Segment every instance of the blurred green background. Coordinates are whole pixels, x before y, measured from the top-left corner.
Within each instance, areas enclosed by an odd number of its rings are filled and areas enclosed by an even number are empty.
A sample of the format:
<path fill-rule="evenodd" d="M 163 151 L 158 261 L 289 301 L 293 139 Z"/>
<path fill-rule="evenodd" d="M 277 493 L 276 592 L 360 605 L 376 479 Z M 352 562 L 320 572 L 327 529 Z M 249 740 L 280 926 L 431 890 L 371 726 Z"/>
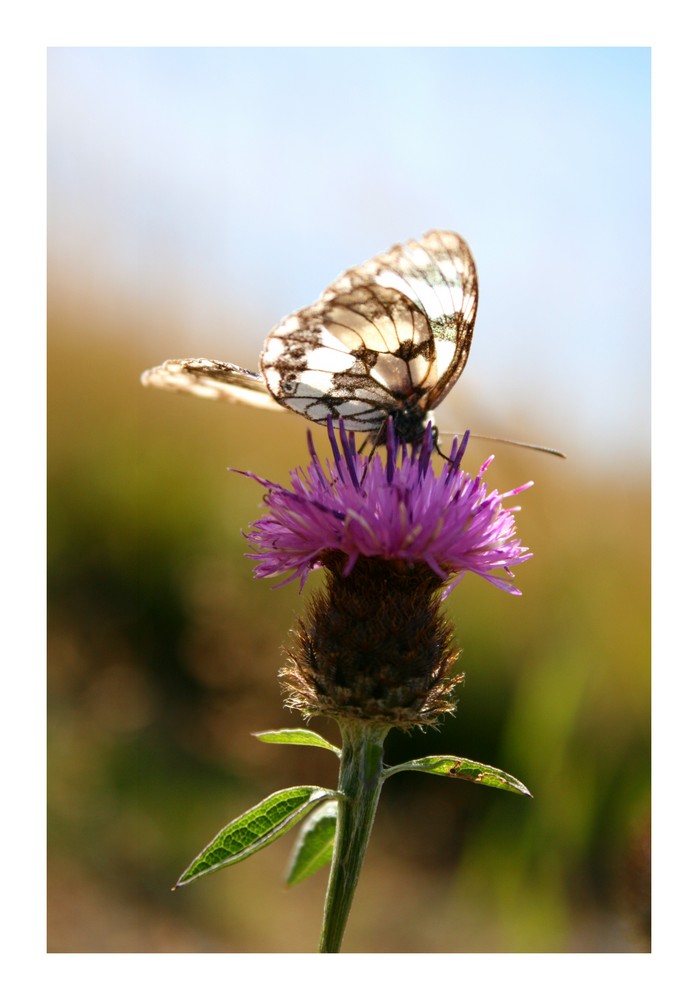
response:
<path fill-rule="evenodd" d="M 488 135 L 517 151 L 489 187 L 460 147 L 418 179 L 385 168 L 351 224 L 326 220 L 326 206 L 347 202 L 331 185 L 332 162 L 300 157 L 309 176 L 288 218 L 254 189 L 255 157 L 269 154 L 270 121 L 257 106 L 253 132 L 242 131 L 253 91 L 229 91 L 229 119 L 202 100 L 217 65 L 244 65 L 274 104 L 269 62 L 294 61 L 296 89 L 317 83 L 326 51 L 229 50 L 53 50 L 49 63 L 49 554 L 49 952 L 307 952 L 316 949 L 326 874 L 285 892 L 282 880 L 292 834 L 251 859 L 172 894 L 169 886 L 222 825 L 279 787 L 302 783 L 334 784 L 337 761 L 317 749 L 263 746 L 250 733 L 302 722 L 281 706 L 276 675 L 285 638 L 316 582 L 303 593 L 253 580 L 241 532 L 258 515 L 262 488 L 225 470 L 232 465 L 282 482 L 305 458 L 304 421 L 142 389 L 138 373 L 168 356 L 210 355 L 252 366 L 266 331 L 285 313 L 308 302 L 343 268 L 433 225 L 451 225 L 470 241 L 479 265 L 482 295 L 497 302 L 498 260 L 487 251 L 493 228 L 502 238 L 499 254 L 515 254 L 520 229 L 533 247 L 520 280 L 537 301 L 536 311 L 515 291 L 508 320 L 486 311 L 477 324 L 471 362 L 440 425 L 539 439 L 570 451 L 568 462 L 500 446 L 487 480 L 502 491 L 532 478 L 537 485 L 521 497 L 520 536 L 536 555 L 516 573 L 524 596 L 513 599 L 478 578 L 464 580 L 449 599 L 466 674 L 457 714 L 438 731 L 390 736 L 387 763 L 433 753 L 453 753 L 500 766 L 527 783 L 534 800 L 416 774 L 400 774 L 387 783 L 345 941 L 346 952 L 621 952 L 646 950 L 649 906 L 649 524 L 646 239 L 637 240 L 638 215 L 648 224 L 648 191 L 616 216 L 598 199 L 606 230 L 571 229 L 571 208 L 629 188 L 633 178 L 608 164 L 585 193 L 574 182 L 575 156 L 553 193 L 543 184 L 544 217 L 533 202 L 491 208 L 524 168 L 538 169 L 540 149 L 529 162 L 516 129 L 492 113 L 475 137 L 458 127 L 458 140 L 486 150 Z M 613 103 L 599 76 L 600 59 L 615 81 L 620 119 L 629 118 L 632 94 L 647 117 L 645 50 L 568 50 L 528 59 L 509 50 L 444 50 L 465 81 L 491 52 L 491 78 L 480 76 L 479 96 L 504 110 L 513 98 L 497 74 L 508 53 L 538 137 L 556 130 L 545 72 L 587 108 L 584 128 Z M 185 163 L 171 156 L 170 171 L 184 186 L 177 202 L 156 156 L 158 130 L 118 128 L 113 115 L 135 116 L 137 108 L 189 111 L 191 128 L 174 129 Z M 374 126 L 364 146 L 384 163 L 406 161 L 404 132 Z M 416 67 L 417 84 L 437 89 L 443 66 L 425 50 L 390 50 Z M 290 157 L 274 162 L 267 185 L 273 205 L 291 204 L 282 194 Z M 227 175 L 205 142 L 206 110 L 221 144 L 230 143 Z M 330 231 L 340 249 L 320 265 L 303 251 Z M 219 184 L 215 207 L 207 206 L 190 164 Z M 322 108 L 298 102 L 292 127 L 310 118 L 320 128 Z M 602 243 L 609 255 L 579 283 L 579 253 L 589 264 Z M 597 297 L 585 315 L 589 340 L 572 331 L 591 287 Z M 473 441 L 467 467 L 477 469 L 492 447 Z M 187 218 L 177 241 L 165 226 L 181 210 Z M 350 75 L 337 74 L 332 86 L 354 96 Z M 339 50 L 333 65 L 352 62 L 362 50 Z M 428 123 L 434 107 L 426 101 L 411 111 Z M 140 167 L 130 176 L 122 154 L 126 146 Z M 223 257 L 214 255 L 222 231 L 230 242 Z M 93 84 L 88 64 L 115 88 Z M 366 249 L 349 249 L 364 226 Z M 478 204 L 470 221 L 462 206 L 468 198 Z M 632 272 L 623 281 L 607 261 Z M 353 167 L 359 190 L 366 165 Z M 336 742 L 332 724 L 316 728 Z"/>

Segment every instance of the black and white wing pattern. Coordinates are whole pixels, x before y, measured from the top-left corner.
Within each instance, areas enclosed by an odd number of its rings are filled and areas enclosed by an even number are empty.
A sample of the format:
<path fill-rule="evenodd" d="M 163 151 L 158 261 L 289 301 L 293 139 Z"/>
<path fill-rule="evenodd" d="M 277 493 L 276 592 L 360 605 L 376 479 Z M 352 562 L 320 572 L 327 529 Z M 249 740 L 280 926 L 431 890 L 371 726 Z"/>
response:
<path fill-rule="evenodd" d="M 388 417 L 392 416 L 398 437 L 409 442 L 420 438 L 431 412 L 454 385 L 467 362 L 477 307 L 477 279 L 474 261 L 466 243 L 454 232 L 434 229 L 418 241 L 408 241 L 352 269 L 337 279 L 313 305 L 288 315 L 268 334 L 261 356 L 259 375 L 230 364 L 200 359 L 167 362 L 141 376 L 145 384 L 270 407 L 281 405 L 319 423 L 342 417 L 348 430 L 367 433 L 376 444 L 383 441 Z"/>

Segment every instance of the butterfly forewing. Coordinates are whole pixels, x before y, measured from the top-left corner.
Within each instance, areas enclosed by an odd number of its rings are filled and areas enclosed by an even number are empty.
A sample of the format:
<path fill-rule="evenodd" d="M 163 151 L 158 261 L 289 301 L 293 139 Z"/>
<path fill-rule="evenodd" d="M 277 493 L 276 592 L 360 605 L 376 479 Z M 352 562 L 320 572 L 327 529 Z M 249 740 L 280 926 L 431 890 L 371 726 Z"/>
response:
<path fill-rule="evenodd" d="M 240 402 L 260 408 L 280 410 L 280 406 L 269 393 L 265 381 L 261 375 L 227 362 L 208 359 L 190 359 L 171 359 L 156 367 L 146 371 L 141 376 L 141 384 L 213 399 L 219 399 L 231 402 Z"/>
<path fill-rule="evenodd" d="M 429 231 L 421 240 L 398 245 L 358 267 L 349 270 L 326 291 L 326 296 L 364 282 L 369 274 L 374 283 L 400 291 L 415 304 L 428 319 L 436 353 L 436 369 L 429 394 L 428 407 L 436 406 L 456 381 L 465 366 L 471 343 L 477 306 L 477 276 L 474 261 L 466 243 L 457 233 L 441 230 Z"/>
<path fill-rule="evenodd" d="M 196 359 L 170 361 L 142 375 L 145 384 L 279 409 L 279 404 L 317 422 L 343 416 L 347 429 L 366 432 L 379 444 L 383 439 L 388 417 L 392 415 L 398 436 L 415 441 L 422 433 L 430 412 L 454 385 L 467 361 L 477 306 L 477 278 L 474 262 L 466 244 L 456 233 L 435 229 L 419 240 L 403 243 L 342 274 L 315 303 L 286 317 L 268 334 L 261 356 L 259 375 L 228 363 Z"/>
<path fill-rule="evenodd" d="M 467 245 L 458 234 L 446 231 L 433 231 L 426 234 L 420 242 L 410 241 L 377 259 L 383 266 L 376 278 L 382 283 L 389 282 L 414 300 L 428 318 L 436 351 L 436 378 L 428 393 L 427 408 L 435 407 L 452 387 L 466 365 L 471 343 L 477 306 L 477 277 L 474 261 Z"/>

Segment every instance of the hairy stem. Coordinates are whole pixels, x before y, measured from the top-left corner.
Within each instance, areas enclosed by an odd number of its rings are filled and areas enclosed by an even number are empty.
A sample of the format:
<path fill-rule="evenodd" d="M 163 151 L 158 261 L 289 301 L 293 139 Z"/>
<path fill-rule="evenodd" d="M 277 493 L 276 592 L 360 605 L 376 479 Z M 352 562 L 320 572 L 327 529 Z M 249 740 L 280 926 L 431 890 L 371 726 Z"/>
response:
<path fill-rule="evenodd" d="M 383 762 L 383 744 L 390 726 L 344 720 L 340 725 L 343 741 L 338 788 L 343 794 L 339 801 L 335 844 L 325 904 L 324 920 L 319 952 L 332 953 L 339 952 L 371 831 L 382 784 Z"/>

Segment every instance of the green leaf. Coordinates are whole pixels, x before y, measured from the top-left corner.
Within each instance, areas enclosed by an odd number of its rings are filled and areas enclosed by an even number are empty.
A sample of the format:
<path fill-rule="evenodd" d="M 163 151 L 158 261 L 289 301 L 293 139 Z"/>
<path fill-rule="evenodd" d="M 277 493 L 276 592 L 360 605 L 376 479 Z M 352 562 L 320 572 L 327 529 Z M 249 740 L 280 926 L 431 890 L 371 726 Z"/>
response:
<path fill-rule="evenodd" d="M 321 804 L 304 821 L 291 857 L 286 877 L 286 883 L 290 886 L 295 886 L 331 861 L 333 852 L 337 817 L 337 800 L 332 800 Z"/>
<path fill-rule="evenodd" d="M 385 779 L 400 771 L 409 770 L 463 779 L 488 786 L 505 790 L 532 797 L 530 791 L 516 778 L 497 768 L 459 757 L 437 755 L 418 759 L 389 768 L 384 773 L 383 778 Z"/>
<path fill-rule="evenodd" d="M 339 792 L 315 786 L 298 786 L 276 792 L 243 814 L 219 832 L 212 842 L 198 855 L 177 881 L 175 888 L 189 883 L 200 876 L 241 861 L 270 844 L 290 829 L 318 804 L 338 796 Z"/>
<path fill-rule="evenodd" d="M 330 750 L 340 757 L 342 751 L 311 730 L 303 729 L 281 729 L 283 730 L 261 732 L 252 734 L 262 742 L 269 743 L 312 746 Z"/>

